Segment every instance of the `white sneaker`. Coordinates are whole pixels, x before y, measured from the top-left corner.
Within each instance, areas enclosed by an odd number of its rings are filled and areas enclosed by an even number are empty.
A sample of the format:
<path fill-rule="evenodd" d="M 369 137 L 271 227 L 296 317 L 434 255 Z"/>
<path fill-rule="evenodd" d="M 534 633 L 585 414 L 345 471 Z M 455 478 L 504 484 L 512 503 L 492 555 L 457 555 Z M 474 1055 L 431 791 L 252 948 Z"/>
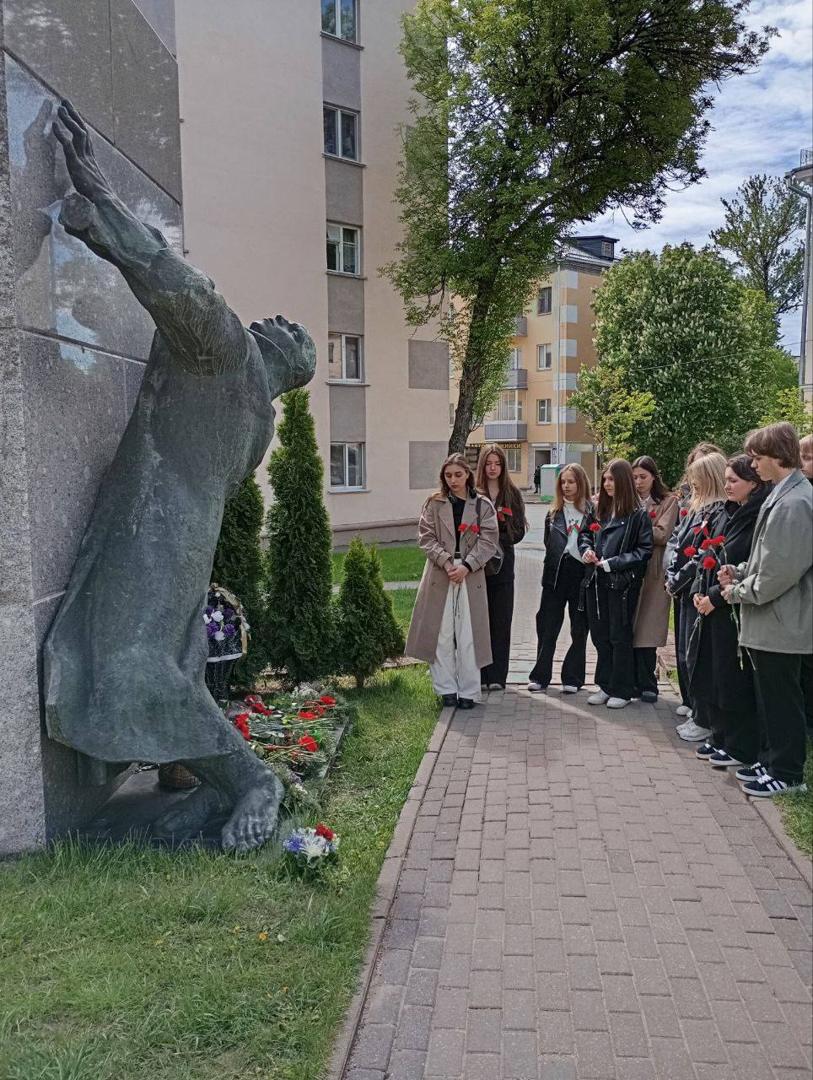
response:
<path fill-rule="evenodd" d="M 607 708 L 614 709 L 620 709 L 625 707 L 630 704 L 630 699 L 624 699 L 617 697 L 610 697 L 606 704 Z"/>
<path fill-rule="evenodd" d="M 675 730 L 679 733 L 684 730 L 689 729 L 694 722 L 693 716 L 690 716 L 687 720 L 680 724 L 676 726 Z"/>
<path fill-rule="evenodd" d="M 676 710 L 676 715 L 690 717 L 692 713 L 691 707 L 681 704 Z"/>
<path fill-rule="evenodd" d="M 604 705 L 610 700 L 610 696 L 603 691 L 599 690 L 588 697 L 587 702 L 591 705 Z"/>
<path fill-rule="evenodd" d="M 574 694 L 578 693 L 579 689 L 578 687 L 570 685 L 563 685 L 561 689 L 561 693 L 566 694 Z"/>
<path fill-rule="evenodd" d="M 711 734 L 710 729 L 702 728 L 693 721 L 688 725 L 683 725 L 677 732 L 678 736 L 683 740 L 689 742 L 700 742 L 705 741 L 710 738 Z"/>
<path fill-rule="evenodd" d="M 529 681 L 527 686 L 527 690 L 532 693 L 544 693 L 546 688 L 540 684 L 533 681 Z"/>

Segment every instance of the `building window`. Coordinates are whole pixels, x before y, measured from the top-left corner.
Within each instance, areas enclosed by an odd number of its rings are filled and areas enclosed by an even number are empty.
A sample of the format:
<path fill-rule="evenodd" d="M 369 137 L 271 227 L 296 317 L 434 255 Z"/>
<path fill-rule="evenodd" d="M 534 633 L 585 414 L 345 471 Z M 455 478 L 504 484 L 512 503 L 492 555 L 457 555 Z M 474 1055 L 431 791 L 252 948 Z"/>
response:
<path fill-rule="evenodd" d="M 602 241 L 601 248 L 601 252 L 603 257 L 609 258 L 613 258 L 614 251 L 613 248 L 614 246 L 612 242 Z"/>
<path fill-rule="evenodd" d="M 542 424 L 546 424 L 551 423 L 551 399 L 537 399 L 537 423 Z"/>
<path fill-rule="evenodd" d="M 453 427 L 455 421 L 456 409 L 454 404 L 450 402 L 449 407 L 449 425 Z"/>
<path fill-rule="evenodd" d="M 331 443 L 330 450 L 330 477 L 331 487 L 336 488 L 361 489 L 364 485 L 364 443 Z"/>
<path fill-rule="evenodd" d="M 519 473 L 521 470 L 521 446 L 512 446 L 503 448 L 506 455 L 508 471 L 514 473 Z"/>
<path fill-rule="evenodd" d="M 509 364 L 508 366 L 509 370 L 520 370 L 522 367 L 522 347 L 515 347 L 510 350 L 509 357 Z"/>
<path fill-rule="evenodd" d="M 327 269 L 336 272 L 355 275 L 360 274 L 360 230 L 331 223 L 327 223 Z"/>
<path fill-rule="evenodd" d="M 352 160 L 358 160 L 357 143 L 357 136 L 358 114 L 325 105 L 323 111 L 324 153 Z"/>
<path fill-rule="evenodd" d="M 539 290 L 537 301 L 537 314 L 541 315 L 550 313 L 552 310 L 552 287 L 545 287 Z"/>
<path fill-rule="evenodd" d="M 492 422 L 515 422 L 523 420 L 523 403 L 517 390 L 506 390 L 501 392 L 497 404 L 488 415 L 488 419 Z"/>
<path fill-rule="evenodd" d="M 537 370 L 550 370 L 552 367 L 552 344 L 541 344 L 537 346 Z"/>
<path fill-rule="evenodd" d="M 357 0 L 322 0 L 321 9 L 322 9 L 321 24 L 323 32 L 352 42 L 357 42 Z"/>
<path fill-rule="evenodd" d="M 357 336 L 340 334 L 329 334 L 328 341 L 328 363 L 329 369 L 328 376 L 330 380 L 341 381 L 358 382 L 362 381 L 362 345 L 361 338 Z"/>

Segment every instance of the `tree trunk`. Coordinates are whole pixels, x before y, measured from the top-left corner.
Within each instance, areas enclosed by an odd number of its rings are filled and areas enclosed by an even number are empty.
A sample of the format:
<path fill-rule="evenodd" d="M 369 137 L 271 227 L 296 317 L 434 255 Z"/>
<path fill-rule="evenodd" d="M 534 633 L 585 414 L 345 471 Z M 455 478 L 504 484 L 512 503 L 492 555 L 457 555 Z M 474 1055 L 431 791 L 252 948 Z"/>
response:
<path fill-rule="evenodd" d="M 481 373 L 478 336 L 475 328 L 487 319 L 493 283 L 489 281 L 480 283 L 472 305 L 472 312 L 467 344 L 460 375 L 458 400 L 453 427 L 449 442 L 449 453 L 459 453 L 464 454 L 468 437 L 474 427 L 473 408 Z"/>

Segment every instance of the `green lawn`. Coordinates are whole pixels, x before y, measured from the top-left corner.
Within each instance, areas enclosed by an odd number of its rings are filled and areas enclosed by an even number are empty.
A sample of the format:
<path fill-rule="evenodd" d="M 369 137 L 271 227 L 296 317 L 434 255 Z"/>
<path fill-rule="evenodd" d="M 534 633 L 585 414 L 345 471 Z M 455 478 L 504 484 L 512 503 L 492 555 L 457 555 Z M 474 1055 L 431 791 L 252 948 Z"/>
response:
<path fill-rule="evenodd" d="M 385 581 L 420 581 L 425 561 L 425 557 L 422 551 L 414 545 L 380 547 L 378 551 L 381 560 L 383 577 Z M 333 584 L 340 584 L 342 579 L 343 567 L 346 552 L 337 552 L 332 555 L 333 569 Z"/>
<path fill-rule="evenodd" d="M 807 792 L 802 794 L 793 794 L 780 796 L 775 799 L 780 808 L 785 829 L 798 848 L 809 855 L 813 855 L 813 742 L 808 742 L 808 748 L 804 778 L 807 785 Z"/>
<path fill-rule="evenodd" d="M 417 594 L 417 589 L 396 589 L 388 592 L 393 604 L 393 608 L 396 618 L 402 627 L 405 633 L 408 631 L 410 621 Z"/>
<path fill-rule="evenodd" d="M 344 746 L 323 817 L 342 835 L 340 866 L 332 880 L 315 888 L 289 878 L 269 849 L 241 858 L 199 851 L 171 854 L 133 847 L 89 848 L 63 842 L 51 852 L 0 864 L 0 1072 L 4 1080 L 122 1080 L 317 1080 L 329 1055 L 333 1036 L 351 997 L 368 933 L 368 915 L 378 873 L 394 826 L 436 720 L 438 707 L 424 666 L 379 674 L 363 691 L 348 691 L 360 703 L 360 720 Z"/>

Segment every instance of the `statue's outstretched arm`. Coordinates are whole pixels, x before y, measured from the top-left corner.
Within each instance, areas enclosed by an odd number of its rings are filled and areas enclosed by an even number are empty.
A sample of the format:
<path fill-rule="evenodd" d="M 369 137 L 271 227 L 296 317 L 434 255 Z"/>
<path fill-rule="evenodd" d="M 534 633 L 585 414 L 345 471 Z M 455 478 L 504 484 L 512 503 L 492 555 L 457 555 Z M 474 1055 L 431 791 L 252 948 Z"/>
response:
<path fill-rule="evenodd" d="M 183 260 L 170 246 L 158 230 L 140 221 L 117 197 L 96 161 L 87 127 L 69 101 L 62 100 L 52 130 L 64 149 L 68 171 L 76 190 L 64 199 L 59 220 L 68 233 L 80 239 L 96 254 L 118 267 L 138 301 L 146 308 L 171 347 L 173 355 L 186 369 L 205 376 L 235 369 L 246 361 L 246 335 L 240 322 L 206 276 Z"/>

